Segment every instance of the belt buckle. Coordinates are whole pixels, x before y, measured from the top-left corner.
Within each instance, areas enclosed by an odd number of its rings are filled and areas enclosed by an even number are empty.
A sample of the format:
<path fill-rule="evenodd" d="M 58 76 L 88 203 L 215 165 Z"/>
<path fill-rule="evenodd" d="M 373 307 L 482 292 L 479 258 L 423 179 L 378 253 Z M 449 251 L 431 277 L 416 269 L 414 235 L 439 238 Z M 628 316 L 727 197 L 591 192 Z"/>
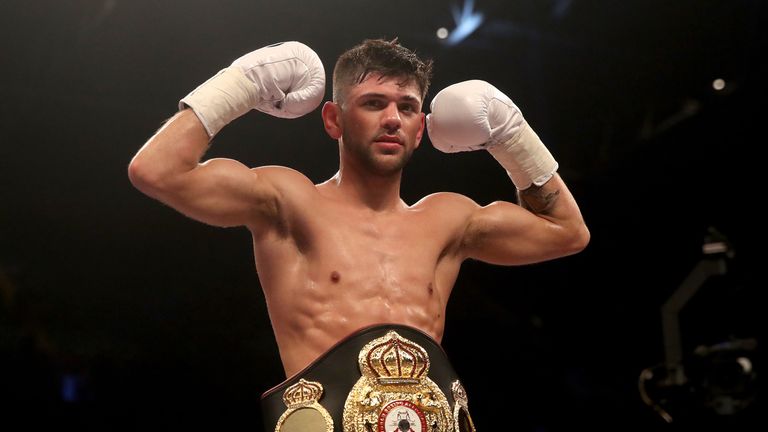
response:
<path fill-rule="evenodd" d="M 344 406 L 342 423 L 344 432 L 426 432 L 430 431 L 453 432 L 455 420 L 446 397 L 437 384 L 428 377 L 430 361 L 427 351 L 416 343 L 399 335 L 396 331 L 389 331 L 385 336 L 372 340 L 361 349 L 358 360 L 361 376 L 348 395 Z"/>

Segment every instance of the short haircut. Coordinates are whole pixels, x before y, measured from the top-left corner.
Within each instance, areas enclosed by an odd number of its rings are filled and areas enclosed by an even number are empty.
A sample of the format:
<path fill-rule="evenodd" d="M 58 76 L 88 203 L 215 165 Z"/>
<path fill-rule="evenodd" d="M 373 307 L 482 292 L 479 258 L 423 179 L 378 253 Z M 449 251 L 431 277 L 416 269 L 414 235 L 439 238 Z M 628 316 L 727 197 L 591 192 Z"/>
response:
<path fill-rule="evenodd" d="M 432 75 L 433 60 L 422 60 L 411 50 L 400 45 L 396 39 L 389 41 L 381 39 L 368 39 L 341 54 L 335 65 L 333 75 L 333 101 L 340 104 L 344 102 L 347 89 L 352 86 L 361 83 L 373 72 L 385 77 L 403 78 L 401 85 L 406 85 L 411 82 L 415 82 L 419 88 L 422 102 L 427 93 Z"/>

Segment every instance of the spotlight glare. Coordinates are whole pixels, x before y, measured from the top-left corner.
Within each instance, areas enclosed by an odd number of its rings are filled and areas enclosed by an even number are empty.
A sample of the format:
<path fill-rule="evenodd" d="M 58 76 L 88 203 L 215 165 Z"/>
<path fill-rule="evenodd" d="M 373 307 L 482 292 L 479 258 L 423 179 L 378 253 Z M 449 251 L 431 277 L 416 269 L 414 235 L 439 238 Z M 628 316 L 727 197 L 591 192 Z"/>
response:
<path fill-rule="evenodd" d="M 482 13 L 473 11 L 474 7 L 474 0 L 466 0 L 460 9 L 455 5 L 451 7 L 453 17 L 457 27 L 451 31 L 446 40 L 447 45 L 452 46 L 457 45 L 472 34 L 484 21 L 484 17 Z"/>
<path fill-rule="evenodd" d="M 742 368 L 743 373 L 748 374 L 752 372 L 752 363 L 750 359 L 746 357 L 740 357 L 736 360 L 738 363 Z"/>
<path fill-rule="evenodd" d="M 718 78 L 714 80 L 713 79 L 712 85 L 713 89 L 717 91 L 721 91 L 725 89 L 726 85 L 726 83 L 723 79 L 719 78 Z"/>

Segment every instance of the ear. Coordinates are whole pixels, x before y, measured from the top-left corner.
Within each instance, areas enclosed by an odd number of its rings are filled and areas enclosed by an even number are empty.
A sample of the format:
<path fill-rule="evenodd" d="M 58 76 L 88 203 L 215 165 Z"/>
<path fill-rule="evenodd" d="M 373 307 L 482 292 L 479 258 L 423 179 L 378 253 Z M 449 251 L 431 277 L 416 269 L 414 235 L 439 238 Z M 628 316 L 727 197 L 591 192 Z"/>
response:
<path fill-rule="evenodd" d="M 425 129 L 425 124 L 426 114 L 422 112 L 421 114 L 420 112 L 420 127 L 418 131 L 417 132 L 416 137 L 415 148 L 418 148 L 422 139 Z"/>
<path fill-rule="evenodd" d="M 323 105 L 322 112 L 322 117 L 325 129 L 328 134 L 332 139 L 337 140 L 342 137 L 341 114 L 341 110 L 338 104 L 328 101 Z"/>

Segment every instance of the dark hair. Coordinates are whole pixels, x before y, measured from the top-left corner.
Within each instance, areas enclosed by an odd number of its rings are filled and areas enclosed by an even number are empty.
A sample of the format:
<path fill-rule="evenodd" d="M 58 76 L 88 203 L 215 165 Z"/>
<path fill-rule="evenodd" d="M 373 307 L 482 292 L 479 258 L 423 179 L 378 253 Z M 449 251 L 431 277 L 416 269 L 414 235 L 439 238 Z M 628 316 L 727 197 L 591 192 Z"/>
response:
<path fill-rule="evenodd" d="M 396 39 L 389 41 L 381 39 L 368 39 L 344 52 L 336 62 L 333 74 L 333 101 L 342 104 L 344 97 L 344 93 L 348 87 L 362 82 L 372 73 L 377 73 L 385 77 L 392 77 L 403 78 L 402 84 L 406 84 L 413 80 L 418 86 L 423 100 L 427 92 L 432 74 L 432 60 L 423 61 L 412 51 L 399 44 Z"/>

